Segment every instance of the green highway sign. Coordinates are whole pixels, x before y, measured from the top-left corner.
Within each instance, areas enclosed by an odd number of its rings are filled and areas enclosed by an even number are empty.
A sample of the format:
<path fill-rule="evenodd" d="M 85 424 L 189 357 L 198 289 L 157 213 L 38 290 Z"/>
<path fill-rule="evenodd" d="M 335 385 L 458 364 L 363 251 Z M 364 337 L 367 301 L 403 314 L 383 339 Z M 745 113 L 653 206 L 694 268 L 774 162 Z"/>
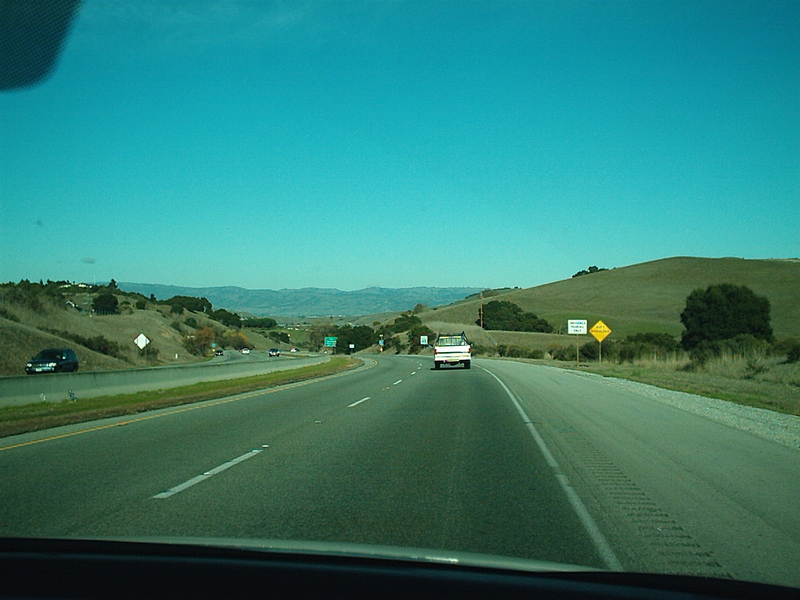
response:
<path fill-rule="evenodd" d="M 327 347 L 336 347 L 337 339 L 339 338 L 335 337 L 326 337 L 324 341 L 324 346 Z"/>

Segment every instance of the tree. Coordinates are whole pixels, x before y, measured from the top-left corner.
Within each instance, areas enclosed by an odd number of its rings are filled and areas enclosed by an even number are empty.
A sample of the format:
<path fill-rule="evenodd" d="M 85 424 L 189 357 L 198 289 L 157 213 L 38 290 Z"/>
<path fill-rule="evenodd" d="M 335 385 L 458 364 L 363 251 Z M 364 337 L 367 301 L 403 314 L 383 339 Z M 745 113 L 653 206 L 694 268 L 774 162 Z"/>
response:
<path fill-rule="evenodd" d="M 184 345 L 190 353 L 200 356 L 205 355 L 210 348 L 211 344 L 216 339 L 216 334 L 213 328 L 209 326 L 194 331 L 195 333 L 184 337 Z"/>
<path fill-rule="evenodd" d="M 685 308 L 679 317 L 685 329 L 682 335 L 681 344 L 687 350 L 693 349 L 706 340 L 710 342 L 729 339 L 745 334 L 768 341 L 772 340 L 773 333 L 770 321 L 770 303 L 766 297 L 757 295 L 747 287 L 730 284 L 714 284 L 705 289 L 696 289 L 687 298 Z"/>
<path fill-rule="evenodd" d="M 483 306 L 483 322 L 479 319 L 475 322 L 488 330 L 539 332 L 550 333 L 553 327 L 544 319 L 540 319 L 534 313 L 523 312 L 519 306 L 508 301 L 492 301 Z"/>
<path fill-rule="evenodd" d="M 244 333 L 240 331 L 234 331 L 228 330 L 223 335 L 221 340 L 223 344 L 232 347 L 237 350 L 247 347 L 252 347 L 250 342 Z"/>
<path fill-rule="evenodd" d="M 396 318 L 390 328 L 393 333 L 400 333 L 404 331 L 407 331 L 413 327 L 421 324 L 421 319 L 410 311 L 406 311 Z"/>
<path fill-rule="evenodd" d="M 108 292 L 106 293 L 102 293 L 95 297 L 93 301 L 93 310 L 97 313 L 103 313 L 116 314 L 118 305 L 118 300 L 112 293 Z"/>
<path fill-rule="evenodd" d="M 242 320 L 242 327 L 254 328 L 273 329 L 277 326 L 276 320 L 271 318 L 265 317 L 259 318 L 251 318 Z"/>
<path fill-rule="evenodd" d="M 573 278 L 598 272 L 607 270 L 609 269 L 603 268 L 599 268 L 596 266 L 589 266 L 587 270 L 582 270 L 574 274 L 572 277 Z"/>
<path fill-rule="evenodd" d="M 177 305 L 188 311 L 203 313 L 210 313 L 212 310 L 212 305 L 210 301 L 204 297 L 199 298 L 195 297 L 178 295 L 162 302 L 173 307 Z"/>
<path fill-rule="evenodd" d="M 283 331 L 269 331 L 269 337 L 275 341 L 281 343 L 290 344 L 291 340 L 290 336 L 287 332 Z"/>
<path fill-rule="evenodd" d="M 209 317 L 226 326 L 240 328 L 242 325 L 242 321 L 239 315 L 228 311 L 224 309 L 218 309 L 208 313 Z"/>

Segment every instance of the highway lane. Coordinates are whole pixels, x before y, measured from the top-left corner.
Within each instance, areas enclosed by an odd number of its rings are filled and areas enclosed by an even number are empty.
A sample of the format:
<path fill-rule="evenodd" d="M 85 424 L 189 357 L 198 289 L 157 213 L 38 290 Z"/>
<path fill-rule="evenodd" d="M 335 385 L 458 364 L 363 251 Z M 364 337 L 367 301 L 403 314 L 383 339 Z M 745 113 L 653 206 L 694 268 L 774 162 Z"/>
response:
<path fill-rule="evenodd" d="M 800 586 L 800 511 L 796 510 L 800 491 L 800 451 L 690 413 L 619 385 L 616 380 L 551 368 L 506 361 L 485 360 L 480 363 L 501 378 L 519 400 L 559 464 L 591 512 L 626 570 L 662 571 L 738 578 Z"/>
<path fill-rule="evenodd" d="M 378 357 L 373 367 L 334 378 L 212 403 L 86 427 L 91 431 L 47 440 L 5 439 L 0 447 L 0 534 L 7 535 L 84 536 L 182 536 L 272 538 L 372 543 L 501 554 L 602 567 L 607 565 L 511 402 L 495 379 L 481 369 L 433 371 L 430 359 L 411 357 Z"/>
<path fill-rule="evenodd" d="M 431 358 L 380 356 L 371 367 L 329 379 L 193 406 L 81 426 L 88 431 L 37 443 L 37 437 L 76 433 L 76 427 L 0 441 L 0 534 L 71 536 L 209 536 L 359 542 L 483 552 L 630 570 L 688 573 L 800 585 L 800 523 L 795 505 L 800 493 L 800 452 L 680 410 L 602 378 L 509 361 L 477 360 L 472 369 L 433 370 Z"/>

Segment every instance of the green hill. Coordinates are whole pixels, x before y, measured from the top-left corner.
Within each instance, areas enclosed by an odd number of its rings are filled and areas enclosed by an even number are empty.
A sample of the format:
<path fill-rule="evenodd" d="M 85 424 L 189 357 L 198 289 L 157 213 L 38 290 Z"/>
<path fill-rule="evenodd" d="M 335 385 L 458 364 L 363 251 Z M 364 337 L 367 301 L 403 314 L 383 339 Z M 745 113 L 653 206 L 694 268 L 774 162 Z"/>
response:
<path fill-rule="evenodd" d="M 767 297 L 771 305 L 772 324 L 776 338 L 798 337 L 800 332 L 800 259 L 749 260 L 734 258 L 705 258 L 675 257 L 607 270 L 531 288 L 510 290 L 491 299 L 510 301 L 548 321 L 559 331 L 565 332 L 567 319 L 588 319 L 590 326 L 600 318 L 613 330 L 610 339 L 620 339 L 637 332 L 664 332 L 678 337 L 682 331 L 680 317 L 687 296 L 695 289 L 719 283 L 730 283 L 747 286 L 756 293 Z M 474 299 L 419 315 L 427 323 L 474 324 L 478 316 L 480 300 Z"/>

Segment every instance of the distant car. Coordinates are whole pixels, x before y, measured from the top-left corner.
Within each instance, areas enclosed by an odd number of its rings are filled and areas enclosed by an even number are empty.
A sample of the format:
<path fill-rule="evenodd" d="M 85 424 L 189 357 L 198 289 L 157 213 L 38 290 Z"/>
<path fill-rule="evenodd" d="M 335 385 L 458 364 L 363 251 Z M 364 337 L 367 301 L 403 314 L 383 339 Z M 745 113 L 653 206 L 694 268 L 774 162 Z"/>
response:
<path fill-rule="evenodd" d="M 299 352 L 299 348 L 295 347 L 290 350 L 291 353 L 295 353 Z"/>
<path fill-rule="evenodd" d="M 250 353 L 250 349 L 246 347 L 245 347 L 241 349 L 242 354 L 248 354 Z"/>
<path fill-rule="evenodd" d="M 275 356 L 280 356 L 280 350 L 277 348 L 271 348 L 270 350 L 269 348 L 268 354 L 270 357 Z"/>
<path fill-rule="evenodd" d="M 215 352 L 215 356 L 222 356 L 224 353 L 223 349 L 216 349 Z"/>
<path fill-rule="evenodd" d="M 75 352 L 70 348 L 49 348 L 41 351 L 27 363 L 25 369 L 27 374 L 43 373 L 48 372 L 74 372 L 78 370 L 79 363 Z"/>

